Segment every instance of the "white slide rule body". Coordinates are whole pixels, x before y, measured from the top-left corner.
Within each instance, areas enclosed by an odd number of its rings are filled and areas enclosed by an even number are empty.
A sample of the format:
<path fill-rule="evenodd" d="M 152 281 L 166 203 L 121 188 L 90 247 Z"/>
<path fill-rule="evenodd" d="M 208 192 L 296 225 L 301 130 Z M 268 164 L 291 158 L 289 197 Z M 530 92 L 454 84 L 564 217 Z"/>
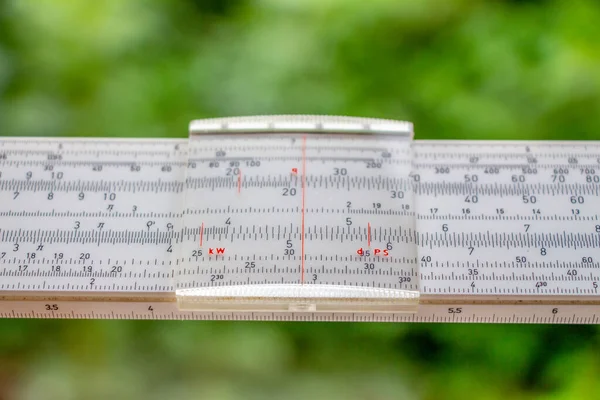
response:
<path fill-rule="evenodd" d="M 409 124 L 394 126 L 394 132 L 336 132 L 330 126 L 321 133 L 294 129 L 287 132 L 203 132 L 192 125 L 190 140 L 0 138 L 0 317 L 240 319 L 289 320 L 597 323 L 600 315 L 600 142 L 565 142 L 411 141 Z"/>

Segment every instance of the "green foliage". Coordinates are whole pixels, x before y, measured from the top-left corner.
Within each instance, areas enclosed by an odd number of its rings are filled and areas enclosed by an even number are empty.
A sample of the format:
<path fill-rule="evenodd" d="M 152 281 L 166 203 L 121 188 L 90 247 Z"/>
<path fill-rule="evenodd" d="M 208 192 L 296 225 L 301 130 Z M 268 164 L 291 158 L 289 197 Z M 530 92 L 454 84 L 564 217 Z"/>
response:
<path fill-rule="evenodd" d="M 0 135 L 185 137 L 188 121 L 195 118 L 247 114 L 302 113 L 355 115 L 414 120 L 418 138 L 473 139 L 600 139 L 600 6 L 596 0 L 542 1 L 425 0 L 321 0 L 293 1 L 111 0 L 84 2 L 68 0 L 11 0 L 0 2 Z M 591 326 L 422 325 L 270 323 L 0 320 L 0 398 L 95 399 L 111 397 L 139 399 L 169 398 L 266 399 L 271 398 L 376 399 L 399 398 L 452 399 L 460 396 L 487 399 L 557 399 L 598 397 L 600 365 L 598 328 Z"/>
<path fill-rule="evenodd" d="M 326 2 L 264 1 L 256 3 L 234 2 L 113 0 L 98 2 L 44 1 L 11 1 L 1 6 L 0 67 L 0 132 L 12 135 L 146 136 L 185 136 L 188 121 L 197 117 L 275 113 L 310 113 L 359 115 L 414 120 L 419 138 L 597 139 L 600 123 L 595 114 L 600 107 L 600 24 L 600 8 L 595 1 L 498 2 L 434 0 L 410 1 L 377 0 L 372 2 L 332 0 Z"/>

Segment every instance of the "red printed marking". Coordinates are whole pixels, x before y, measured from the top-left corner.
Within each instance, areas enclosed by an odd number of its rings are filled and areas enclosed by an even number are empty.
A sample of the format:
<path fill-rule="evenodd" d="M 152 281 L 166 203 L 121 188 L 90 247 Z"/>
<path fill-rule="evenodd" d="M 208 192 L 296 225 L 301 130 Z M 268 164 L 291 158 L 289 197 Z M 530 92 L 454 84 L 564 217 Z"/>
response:
<path fill-rule="evenodd" d="M 242 175 L 241 169 L 239 170 L 237 186 L 238 193 L 242 192 L 241 191 Z"/>
<path fill-rule="evenodd" d="M 304 284 L 305 266 L 305 209 L 306 175 L 306 136 L 303 136 L 302 141 L 302 198 L 301 221 L 301 283 Z"/>
<path fill-rule="evenodd" d="M 372 250 L 368 249 L 359 248 L 356 252 L 357 255 L 362 256 L 372 256 L 370 255 L 377 256 L 386 256 L 386 257 L 390 255 L 388 250 L 386 249 L 382 249 L 376 248 Z"/>
<path fill-rule="evenodd" d="M 371 226 L 369 222 L 368 225 L 368 247 L 371 247 Z"/>
<path fill-rule="evenodd" d="M 202 247 L 203 241 L 204 224 L 205 223 L 202 223 L 200 229 L 200 240 L 199 238 L 200 242 L 199 243 L 200 247 Z"/>
<path fill-rule="evenodd" d="M 296 168 L 292 168 L 291 170 L 292 174 L 296 175 L 298 173 L 298 169 Z"/>
<path fill-rule="evenodd" d="M 224 248 L 209 248 L 209 255 L 220 254 L 224 254 L 226 249 Z"/>

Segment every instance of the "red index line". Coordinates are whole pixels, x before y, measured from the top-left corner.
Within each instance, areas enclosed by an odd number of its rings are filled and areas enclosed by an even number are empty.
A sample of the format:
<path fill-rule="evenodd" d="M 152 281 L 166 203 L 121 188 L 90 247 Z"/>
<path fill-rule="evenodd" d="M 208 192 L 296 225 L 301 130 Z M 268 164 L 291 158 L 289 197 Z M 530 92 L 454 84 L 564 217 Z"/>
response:
<path fill-rule="evenodd" d="M 368 247 L 372 246 L 371 245 L 371 226 L 369 222 L 368 224 Z"/>
<path fill-rule="evenodd" d="M 200 229 L 200 235 L 199 244 L 201 248 L 203 244 L 203 237 L 204 227 L 204 223 L 202 223 Z"/>
<path fill-rule="evenodd" d="M 237 185 L 237 190 L 239 194 L 241 191 L 242 175 L 241 168 L 239 171 Z"/>
<path fill-rule="evenodd" d="M 302 175 L 301 179 L 302 185 L 302 197 L 301 220 L 301 283 L 304 284 L 305 266 L 305 203 L 306 181 L 306 136 L 303 136 L 302 141 Z"/>

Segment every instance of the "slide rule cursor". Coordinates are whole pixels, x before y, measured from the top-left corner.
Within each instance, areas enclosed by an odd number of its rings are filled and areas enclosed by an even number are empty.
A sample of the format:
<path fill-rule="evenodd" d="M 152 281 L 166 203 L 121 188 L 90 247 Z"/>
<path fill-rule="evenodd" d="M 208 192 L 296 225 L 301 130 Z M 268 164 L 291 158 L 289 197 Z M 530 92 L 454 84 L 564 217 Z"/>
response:
<path fill-rule="evenodd" d="M 182 240 L 176 253 L 175 272 L 176 295 L 180 308 L 190 310 L 223 309 L 239 311 L 415 311 L 419 300 L 419 278 L 415 237 L 415 205 L 412 184 L 412 124 L 407 122 L 345 117 L 278 116 L 274 117 L 247 117 L 193 121 L 190 126 L 188 162 L 182 213 Z"/>

